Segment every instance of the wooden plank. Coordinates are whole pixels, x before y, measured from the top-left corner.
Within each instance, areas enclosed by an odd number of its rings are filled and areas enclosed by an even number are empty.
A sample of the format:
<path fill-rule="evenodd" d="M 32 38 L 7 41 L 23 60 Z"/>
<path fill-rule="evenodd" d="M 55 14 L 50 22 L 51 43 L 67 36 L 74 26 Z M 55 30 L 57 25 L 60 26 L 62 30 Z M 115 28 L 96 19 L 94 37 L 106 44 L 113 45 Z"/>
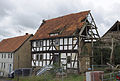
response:
<path fill-rule="evenodd" d="M 67 38 L 67 50 L 69 50 L 69 38 Z"/>
<path fill-rule="evenodd" d="M 46 62 L 46 66 L 47 64 L 47 53 L 45 53 L 46 55 L 46 61 L 45 59 Z"/>
<path fill-rule="evenodd" d="M 74 68 L 75 64 L 77 56 L 75 54 L 74 63 L 73 61 L 73 66 Z"/>
<path fill-rule="evenodd" d="M 36 53 L 78 53 L 78 50 L 52 50 L 54 51 L 50 50 L 48 51 L 41 51 L 31 52 L 35 54 Z"/>
<path fill-rule="evenodd" d="M 61 53 L 59 53 L 59 68 L 61 64 Z"/>
<path fill-rule="evenodd" d="M 43 53 L 42 65 L 43 66 L 44 55 Z"/>
<path fill-rule="evenodd" d="M 66 60 L 66 58 L 61 58 L 61 60 Z"/>
<path fill-rule="evenodd" d="M 76 46 L 77 44 L 78 46 L 78 39 L 75 45 L 74 43 L 74 46 L 72 48 L 73 50 Z"/>
<path fill-rule="evenodd" d="M 51 64 L 54 58 L 54 53 L 52 53 L 53 55 L 51 60 L 50 61 L 49 66 Z"/>
<path fill-rule="evenodd" d="M 44 59 L 41 61 L 50 61 L 50 59 Z M 35 60 L 33 61 L 37 61 L 39 60 Z"/>
<path fill-rule="evenodd" d="M 71 54 L 70 65 L 71 69 L 72 67 L 72 52 Z"/>
<path fill-rule="evenodd" d="M 66 60 L 66 73 L 67 71 L 67 63 L 68 65 L 67 60 L 67 58 Z M 66 59 L 68 56 L 68 54 L 66 52 Z"/>
<path fill-rule="evenodd" d="M 77 35 L 73 35 L 69 36 L 64 36 L 52 38 L 48 38 L 42 39 L 30 40 L 31 42 L 36 41 L 40 40 L 38 41 L 42 40 L 40 41 L 44 40 L 48 40 L 52 39 L 50 40 L 56 39 L 65 38 L 69 38 L 79 36 Z"/>
<path fill-rule="evenodd" d="M 64 49 L 64 37 L 63 39 L 63 51 Z"/>
<path fill-rule="evenodd" d="M 68 69 L 75 70 L 79 70 L 76 68 L 66 68 Z"/>

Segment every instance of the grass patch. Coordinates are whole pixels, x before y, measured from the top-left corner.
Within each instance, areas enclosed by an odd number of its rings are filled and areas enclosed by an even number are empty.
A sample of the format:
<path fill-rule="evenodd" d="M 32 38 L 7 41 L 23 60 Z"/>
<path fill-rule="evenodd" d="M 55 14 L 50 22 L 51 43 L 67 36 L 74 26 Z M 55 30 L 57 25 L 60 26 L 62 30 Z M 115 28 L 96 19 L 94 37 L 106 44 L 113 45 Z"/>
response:
<path fill-rule="evenodd" d="M 19 77 L 19 81 L 62 81 L 62 80 L 61 76 L 60 78 L 56 78 L 56 77 L 49 74 L 44 74 L 40 76 L 36 76 L 24 77 Z M 85 80 L 85 76 L 74 74 L 70 74 L 72 75 L 68 75 L 68 76 L 63 78 L 63 81 L 84 81 Z M 12 80 L 13 81 L 18 81 L 18 78 L 17 77 Z"/>
<path fill-rule="evenodd" d="M 73 75 L 68 75 L 68 77 L 64 78 L 64 81 L 84 81 L 85 80 L 85 76 L 81 75 L 77 75 L 73 74 L 75 75 L 71 74 Z"/>

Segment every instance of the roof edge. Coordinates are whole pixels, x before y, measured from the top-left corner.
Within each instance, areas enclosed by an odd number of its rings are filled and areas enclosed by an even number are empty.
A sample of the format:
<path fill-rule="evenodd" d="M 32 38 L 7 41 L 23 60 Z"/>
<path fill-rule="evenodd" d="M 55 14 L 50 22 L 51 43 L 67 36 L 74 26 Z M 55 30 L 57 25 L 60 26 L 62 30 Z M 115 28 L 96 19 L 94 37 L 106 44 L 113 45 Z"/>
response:
<path fill-rule="evenodd" d="M 107 31 L 101 38 L 105 36 L 108 32 L 112 30 L 113 27 L 114 29 L 114 26 L 118 23 L 120 23 L 118 20 L 111 26 L 111 28 L 107 30 Z"/>
<path fill-rule="evenodd" d="M 33 37 L 33 34 L 29 34 L 31 35 L 21 44 L 22 45 L 17 48 L 15 48 L 17 49 L 12 52 L 14 53 L 22 47 L 29 38 L 30 40 L 30 37 Z"/>

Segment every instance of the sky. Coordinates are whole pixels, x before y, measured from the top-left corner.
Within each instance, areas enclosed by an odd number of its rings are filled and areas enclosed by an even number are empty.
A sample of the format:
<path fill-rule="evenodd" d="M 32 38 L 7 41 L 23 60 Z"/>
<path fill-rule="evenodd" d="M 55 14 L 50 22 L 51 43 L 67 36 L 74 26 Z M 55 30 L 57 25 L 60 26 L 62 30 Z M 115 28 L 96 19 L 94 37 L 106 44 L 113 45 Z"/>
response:
<path fill-rule="evenodd" d="M 26 33 L 34 34 L 36 32 L 40 25 L 43 19 L 47 20 L 50 19 L 65 15 L 73 13 L 77 13 L 82 11 L 91 10 L 92 15 L 97 25 L 100 36 L 101 36 L 118 20 L 120 20 L 120 0 L 0 0 L 0 40 L 7 38 L 23 35 Z"/>

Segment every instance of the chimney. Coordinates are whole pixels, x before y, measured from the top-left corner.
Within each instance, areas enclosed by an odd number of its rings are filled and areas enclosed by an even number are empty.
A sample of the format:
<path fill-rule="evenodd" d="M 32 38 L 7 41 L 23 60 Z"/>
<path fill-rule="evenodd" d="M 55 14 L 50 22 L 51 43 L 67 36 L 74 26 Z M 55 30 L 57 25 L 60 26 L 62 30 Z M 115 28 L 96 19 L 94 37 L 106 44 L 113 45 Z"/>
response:
<path fill-rule="evenodd" d="M 43 18 L 41 26 L 46 22 Z"/>
<path fill-rule="evenodd" d="M 28 35 L 28 33 L 24 34 L 27 35 Z"/>
<path fill-rule="evenodd" d="M 45 20 L 43 18 L 42 23 L 45 23 Z"/>

